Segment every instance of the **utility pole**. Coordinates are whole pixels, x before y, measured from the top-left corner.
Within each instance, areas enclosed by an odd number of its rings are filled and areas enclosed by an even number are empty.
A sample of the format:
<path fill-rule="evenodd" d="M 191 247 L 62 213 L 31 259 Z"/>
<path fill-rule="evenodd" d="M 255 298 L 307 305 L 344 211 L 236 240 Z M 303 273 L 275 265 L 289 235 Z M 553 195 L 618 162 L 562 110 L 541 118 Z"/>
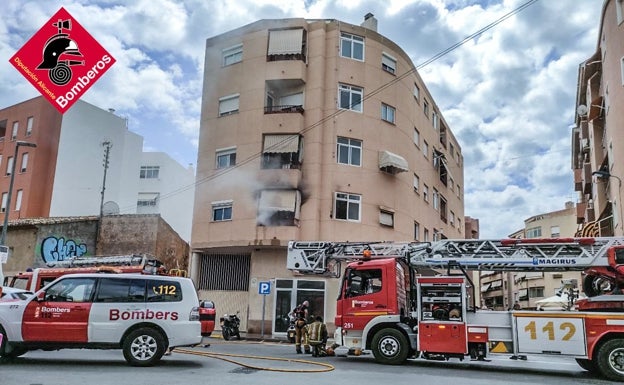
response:
<path fill-rule="evenodd" d="M 105 192 L 106 185 L 107 171 L 109 166 L 109 162 L 110 150 L 113 144 L 109 141 L 105 141 L 101 144 L 104 146 L 104 156 L 103 165 L 104 169 L 103 178 L 99 211 L 99 218 L 97 223 L 96 236 L 96 243 L 95 247 L 96 255 L 98 254 L 98 246 L 100 242 L 101 236 L 101 229 L 102 225 L 103 211 Z"/>

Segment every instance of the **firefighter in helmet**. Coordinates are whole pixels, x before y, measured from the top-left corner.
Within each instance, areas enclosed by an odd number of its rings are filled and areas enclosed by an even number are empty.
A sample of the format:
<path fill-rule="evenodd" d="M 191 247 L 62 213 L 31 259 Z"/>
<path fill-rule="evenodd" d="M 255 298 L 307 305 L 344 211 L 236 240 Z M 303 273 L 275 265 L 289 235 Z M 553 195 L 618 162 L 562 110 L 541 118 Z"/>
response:
<path fill-rule="evenodd" d="M 306 354 L 310 353 L 310 349 L 308 344 L 305 325 L 306 326 L 307 321 L 308 317 L 308 312 L 309 302 L 305 300 L 293 310 L 293 312 L 295 319 L 295 338 L 296 354 L 302 354 L 301 346 L 303 341 L 304 348 Z"/>

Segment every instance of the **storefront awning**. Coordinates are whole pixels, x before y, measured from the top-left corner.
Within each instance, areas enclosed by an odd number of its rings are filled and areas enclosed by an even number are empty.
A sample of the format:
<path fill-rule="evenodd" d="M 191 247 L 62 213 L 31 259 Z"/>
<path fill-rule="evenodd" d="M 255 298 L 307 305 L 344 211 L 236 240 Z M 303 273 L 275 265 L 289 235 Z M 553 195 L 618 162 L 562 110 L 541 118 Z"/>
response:
<path fill-rule="evenodd" d="M 402 157 L 389 151 L 379 151 L 379 168 L 387 172 L 393 173 L 406 172 L 409 170 L 407 161 Z"/>
<path fill-rule="evenodd" d="M 480 291 L 482 292 L 486 292 L 490 289 L 491 285 L 489 282 L 488 284 L 482 285 L 481 284 L 481 288 Z"/>
<path fill-rule="evenodd" d="M 496 280 L 491 283 L 491 287 L 492 289 L 496 289 L 502 287 L 502 280 Z"/>

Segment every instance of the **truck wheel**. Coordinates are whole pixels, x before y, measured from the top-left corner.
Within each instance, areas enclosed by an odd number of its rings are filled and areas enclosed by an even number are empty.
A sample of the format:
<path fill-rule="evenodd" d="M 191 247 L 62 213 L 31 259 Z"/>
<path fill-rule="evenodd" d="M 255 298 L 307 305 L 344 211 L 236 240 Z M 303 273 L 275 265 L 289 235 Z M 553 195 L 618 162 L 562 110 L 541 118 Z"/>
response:
<path fill-rule="evenodd" d="M 595 362 L 588 359 L 578 359 L 577 357 L 576 361 L 579 366 L 583 369 L 590 372 L 591 373 L 599 373 L 596 365 Z"/>
<path fill-rule="evenodd" d="M 606 378 L 613 381 L 624 381 L 624 339 L 611 339 L 600 346 L 597 353 L 597 358 L 595 363 L 599 372 Z"/>
<path fill-rule="evenodd" d="M 152 366 L 161 359 L 166 349 L 165 340 L 161 333 L 151 328 L 140 328 L 133 331 L 127 335 L 123 343 L 123 351 L 124 357 L 129 364 L 133 366 L 142 366 L 140 367 Z"/>
<path fill-rule="evenodd" d="M 391 328 L 387 328 L 381 330 L 374 335 L 372 342 L 372 348 L 373 354 L 377 362 L 392 365 L 397 365 L 403 363 L 407 358 L 410 350 L 407 339 L 404 334 L 397 330 Z"/>

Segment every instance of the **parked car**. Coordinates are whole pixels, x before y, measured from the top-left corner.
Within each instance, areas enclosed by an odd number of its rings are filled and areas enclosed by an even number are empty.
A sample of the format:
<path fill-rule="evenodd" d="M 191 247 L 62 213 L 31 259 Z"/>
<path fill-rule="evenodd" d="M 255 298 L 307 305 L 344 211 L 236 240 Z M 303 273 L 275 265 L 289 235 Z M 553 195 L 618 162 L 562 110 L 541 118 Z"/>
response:
<path fill-rule="evenodd" d="M 21 289 L 6 286 L 2 286 L 2 293 L 0 299 L 0 301 L 9 301 L 24 300 L 28 298 L 34 294 L 29 291 Z"/>
<path fill-rule="evenodd" d="M 202 336 L 210 336 L 214 330 L 215 326 L 216 314 L 216 310 L 214 302 L 209 300 L 205 300 L 200 302 L 199 314 L 199 318 L 201 323 L 201 332 Z"/>

